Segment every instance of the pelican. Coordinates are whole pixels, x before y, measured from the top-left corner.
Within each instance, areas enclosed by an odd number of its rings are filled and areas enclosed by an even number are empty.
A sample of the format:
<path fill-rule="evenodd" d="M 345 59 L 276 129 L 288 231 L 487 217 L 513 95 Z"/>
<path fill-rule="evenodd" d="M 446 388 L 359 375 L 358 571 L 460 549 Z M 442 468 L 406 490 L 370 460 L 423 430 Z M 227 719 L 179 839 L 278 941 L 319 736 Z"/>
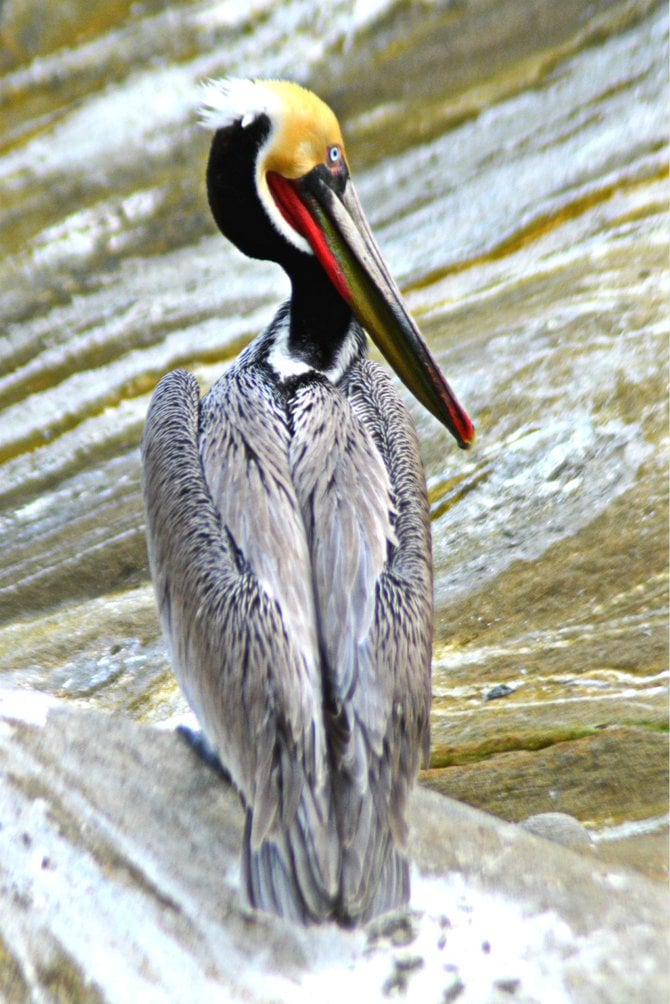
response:
<path fill-rule="evenodd" d="M 432 559 L 426 486 L 414 424 L 389 374 L 366 356 L 365 328 L 414 396 L 467 448 L 475 431 L 427 348 L 381 256 L 352 185 L 340 126 L 332 110 L 313 93 L 291 82 L 227 79 L 203 84 L 202 124 L 214 131 L 207 168 L 208 203 L 220 231 L 247 256 L 275 261 L 289 276 L 292 294 L 268 326 L 202 398 L 195 377 L 179 369 L 162 378 L 152 397 L 143 438 L 143 474 L 149 560 L 163 632 L 174 671 L 208 741 L 239 791 L 246 815 L 242 855 L 243 883 L 250 905 L 306 925 L 329 921 L 352 927 L 409 901 L 406 808 L 421 756 L 428 758 L 432 635 Z"/>

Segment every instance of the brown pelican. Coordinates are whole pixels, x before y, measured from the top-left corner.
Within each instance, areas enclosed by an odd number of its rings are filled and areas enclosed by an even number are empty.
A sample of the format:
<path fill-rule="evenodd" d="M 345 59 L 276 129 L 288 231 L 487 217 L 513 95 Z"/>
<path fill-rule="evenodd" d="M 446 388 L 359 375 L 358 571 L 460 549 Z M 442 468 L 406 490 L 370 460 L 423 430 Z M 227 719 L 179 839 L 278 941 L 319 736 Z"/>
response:
<path fill-rule="evenodd" d="M 250 904 L 305 923 L 333 920 L 349 927 L 409 900 L 406 805 L 421 754 L 428 756 L 432 617 L 432 563 L 425 481 L 414 426 L 389 376 L 366 356 L 365 327 L 416 398 L 451 430 L 461 447 L 470 444 L 474 432 L 411 319 L 370 232 L 351 182 L 340 128 L 332 111 L 314 94 L 290 82 L 227 80 L 204 85 L 203 121 L 214 130 L 207 171 L 209 205 L 220 231 L 246 255 L 280 263 L 291 281 L 291 298 L 201 401 L 195 377 L 179 369 L 160 380 L 150 405 L 143 442 L 144 488 L 150 564 L 164 633 L 175 673 L 211 744 L 239 790 L 247 814 L 242 866 Z"/>

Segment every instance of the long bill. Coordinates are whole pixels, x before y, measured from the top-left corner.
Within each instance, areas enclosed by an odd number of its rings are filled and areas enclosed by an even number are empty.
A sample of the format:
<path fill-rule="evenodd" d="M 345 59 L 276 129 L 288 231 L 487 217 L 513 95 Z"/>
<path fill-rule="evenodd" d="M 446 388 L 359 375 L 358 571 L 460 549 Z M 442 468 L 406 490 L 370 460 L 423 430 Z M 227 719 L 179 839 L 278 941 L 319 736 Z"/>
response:
<path fill-rule="evenodd" d="M 267 177 L 273 194 L 285 216 L 307 241 L 340 294 L 350 305 L 354 314 L 411 392 L 424 407 L 448 428 L 461 448 L 468 448 L 475 439 L 474 426 L 445 379 L 405 305 L 402 296 L 390 274 L 372 234 L 351 181 L 347 178 L 341 195 L 337 193 L 319 170 L 315 169 L 303 178 L 290 181 L 277 174 Z"/>

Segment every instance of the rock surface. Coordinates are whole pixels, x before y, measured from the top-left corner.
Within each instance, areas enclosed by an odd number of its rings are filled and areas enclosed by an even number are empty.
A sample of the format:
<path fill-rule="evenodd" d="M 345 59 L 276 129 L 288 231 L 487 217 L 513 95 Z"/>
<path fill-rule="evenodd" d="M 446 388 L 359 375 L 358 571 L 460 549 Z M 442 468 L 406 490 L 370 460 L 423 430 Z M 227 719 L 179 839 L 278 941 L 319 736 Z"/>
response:
<path fill-rule="evenodd" d="M 458 765 L 422 772 L 422 781 L 426 786 L 458 800 L 464 800 L 511 821 L 520 821 L 527 814 L 559 810 L 587 820 L 594 802 L 593 790 L 597 788 L 599 809 L 615 818 L 622 803 L 626 804 L 630 819 L 661 815 L 665 809 L 669 782 L 667 734 L 632 728 L 610 728 L 581 739 L 553 743 L 545 749 L 497 753 L 480 763 Z M 518 797 L 519 789 L 524 792 L 523 804 Z"/>
<path fill-rule="evenodd" d="M 244 907 L 238 889 L 242 813 L 235 793 L 197 759 L 177 734 L 94 712 L 58 706 L 58 702 L 0 692 L 0 994 L 7 1002 L 150 1001 L 341 1001 L 355 986 L 371 1002 L 401 991 L 409 1001 L 486 1001 L 607 1002 L 666 999 L 668 990 L 666 949 L 668 897 L 657 885 L 624 870 L 603 866 L 461 804 L 418 790 L 412 805 L 412 853 L 416 863 L 412 909 L 380 919 L 363 932 L 349 933 L 330 928 L 304 931 Z"/>

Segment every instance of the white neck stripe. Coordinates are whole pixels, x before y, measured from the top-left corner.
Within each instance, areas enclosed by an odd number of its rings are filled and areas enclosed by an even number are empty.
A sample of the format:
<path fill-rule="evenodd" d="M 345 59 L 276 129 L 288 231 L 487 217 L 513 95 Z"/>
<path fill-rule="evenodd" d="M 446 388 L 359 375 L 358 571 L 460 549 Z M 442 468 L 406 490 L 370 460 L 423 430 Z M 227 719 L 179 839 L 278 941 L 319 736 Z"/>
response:
<path fill-rule="evenodd" d="M 273 343 L 268 356 L 268 363 L 282 382 L 293 377 L 317 373 L 327 378 L 332 384 L 337 385 L 344 375 L 353 361 L 358 351 L 358 341 L 352 328 L 347 334 L 344 341 L 337 354 L 334 365 L 326 370 L 321 370 L 309 364 L 303 359 L 291 352 L 288 343 L 290 328 L 290 316 L 288 312 L 273 332 Z"/>

